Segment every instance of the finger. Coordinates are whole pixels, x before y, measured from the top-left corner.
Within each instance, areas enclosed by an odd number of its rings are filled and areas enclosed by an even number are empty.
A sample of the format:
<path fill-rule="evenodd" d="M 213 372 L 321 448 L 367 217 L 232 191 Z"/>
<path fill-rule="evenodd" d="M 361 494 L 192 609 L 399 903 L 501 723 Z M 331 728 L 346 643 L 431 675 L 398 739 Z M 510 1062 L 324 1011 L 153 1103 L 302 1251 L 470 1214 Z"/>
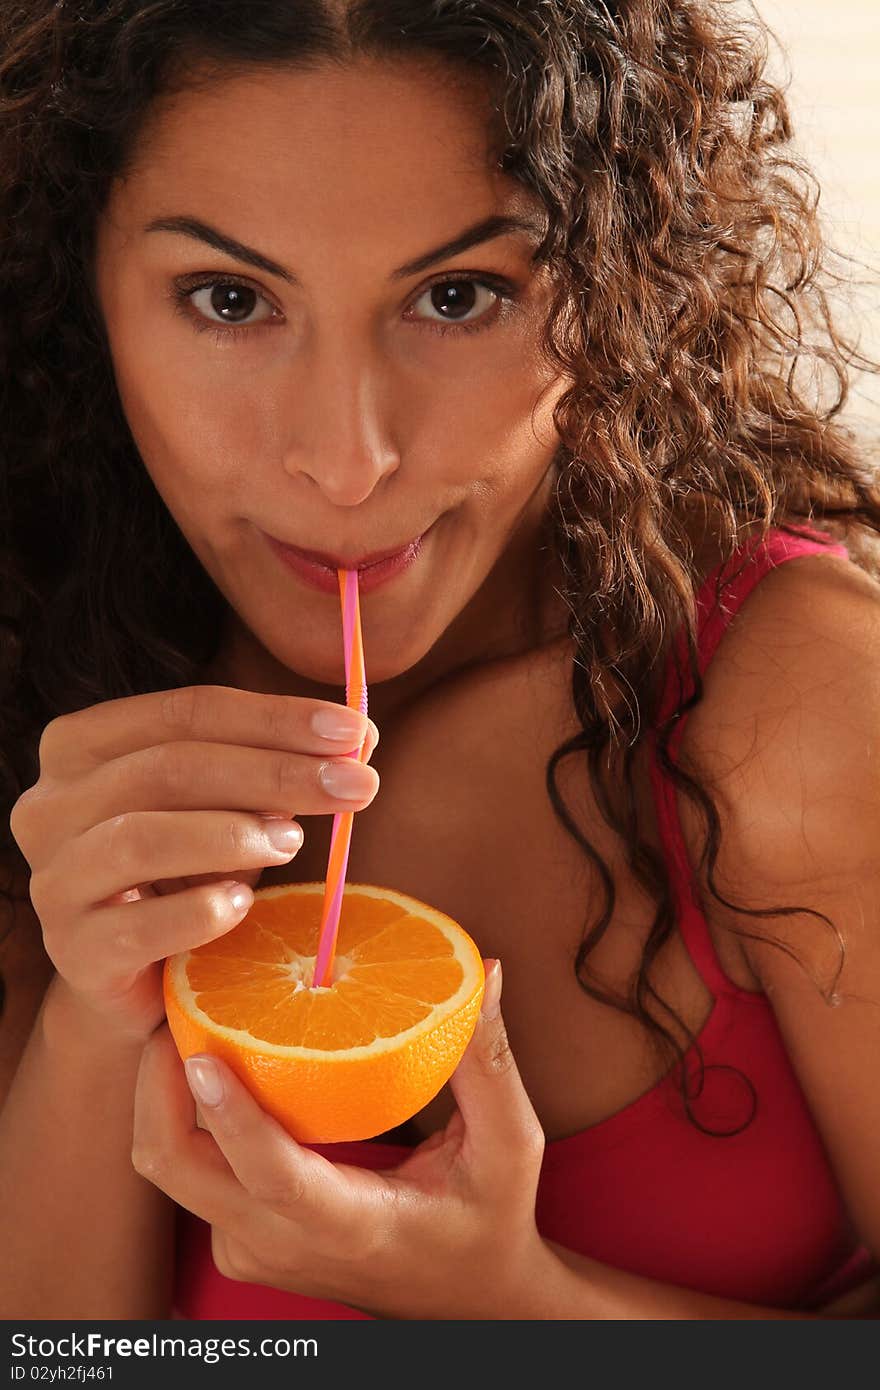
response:
<path fill-rule="evenodd" d="M 180 741 L 143 748 L 105 764 L 70 784 L 52 791 L 52 824 L 38 837 L 39 824 L 32 825 L 27 839 L 35 843 L 33 862 L 36 868 L 56 856 L 59 837 L 67 841 L 121 815 L 142 812 L 240 809 L 258 816 L 262 811 L 278 815 L 323 814 L 362 809 L 374 798 L 380 782 L 376 770 L 346 755 L 338 755 L 325 748 L 313 754 Z M 324 770 L 338 765 L 359 776 L 359 787 L 350 794 L 337 795 L 323 783 Z M 160 876 L 175 876 L 172 870 Z"/>
<path fill-rule="evenodd" d="M 183 890 L 173 895 L 158 895 L 118 905 L 103 905 L 67 930 L 46 931 L 46 940 L 57 966 L 71 984 L 84 990 L 118 990 L 124 981 L 127 989 L 135 976 L 169 956 L 195 949 L 226 934 L 241 922 L 248 908 L 234 905 L 229 889 L 217 884 Z"/>
<path fill-rule="evenodd" d="M 269 835 L 278 822 L 264 822 L 258 814 L 228 809 L 221 811 L 131 811 L 100 823 L 62 844 L 51 863 L 42 869 L 34 868 L 32 888 L 50 913 L 56 908 L 66 915 L 99 907 L 115 894 L 141 884 L 208 872 L 234 879 L 239 868 L 261 868 L 289 863 L 299 848 L 277 849 Z M 302 829 L 300 825 L 298 847 L 302 842 Z"/>
<path fill-rule="evenodd" d="M 510 1048 L 500 1006 L 502 977 L 500 961 L 486 961 L 486 982 L 480 1015 L 470 1043 L 450 1080 L 450 1086 L 464 1122 L 463 1155 L 468 1162 L 494 1174 L 516 1177 L 535 1168 L 536 1178 L 545 1142 L 544 1135 Z"/>
<path fill-rule="evenodd" d="M 166 1026 L 154 1033 L 143 1052 L 136 1090 L 132 1162 L 135 1169 L 179 1205 L 194 1214 L 241 1249 L 262 1268 L 280 1252 L 284 1261 L 292 1266 L 300 1255 L 292 1225 L 247 1191 L 238 1180 L 199 1112 L 197 1125 L 196 1108 L 173 1040 Z"/>
<path fill-rule="evenodd" d="M 191 1091 L 200 1108 L 201 1117 L 243 1189 L 257 1201 L 285 1217 L 303 1223 L 334 1223 L 353 1219 L 351 1199 L 331 1162 L 316 1152 L 299 1145 L 276 1120 L 264 1110 L 237 1075 L 221 1060 L 201 1054 L 187 1060 L 185 1071 Z"/>
<path fill-rule="evenodd" d="M 365 721 L 358 710 L 349 712 L 357 730 L 351 739 L 329 740 L 316 731 L 312 722 L 317 714 L 346 717 L 346 707 L 335 702 L 256 692 L 206 683 L 111 700 L 57 717 L 44 729 L 40 745 L 40 768 L 54 779 L 67 780 L 134 751 L 169 741 L 214 741 L 248 747 L 320 753 L 328 748 L 340 752 L 350 751 L 364 742 Z"/>
<path fill-rule="evenodd" d="M 208 1222 L 245 1222 L 253 1216 L 254 1201 L 242 1188 L 210 1133 L 197 1127 L 194 1100 L 187 1085 L 182 1064 L 167 1023 L 153 1033 L 143 1049 L 135 1090 L 132 1150 L 132 1163 L 136 1170 L 173 1199 Z"/>
<path fill-rule="evenodd" d="M 265 866 L 257 866 L 249 868 L 239 866 L 234 870 L 220 870 L 157 880 L 140 884 L 111 896 L 102 902 L 102 906 L 115 903 L 133 902 L 157 896 L 169 896 L 188 889 L 224 882 L 244 883 L 254 890 Z"/>

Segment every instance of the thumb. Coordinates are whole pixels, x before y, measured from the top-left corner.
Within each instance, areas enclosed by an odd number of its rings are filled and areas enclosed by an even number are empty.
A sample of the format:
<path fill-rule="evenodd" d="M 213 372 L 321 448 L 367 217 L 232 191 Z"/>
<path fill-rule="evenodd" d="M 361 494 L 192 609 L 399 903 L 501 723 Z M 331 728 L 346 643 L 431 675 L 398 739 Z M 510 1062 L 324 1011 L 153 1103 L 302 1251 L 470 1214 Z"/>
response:
<path fill-rule="evenodd" d="M 486 960 L 486 981 L 480 1014 L 473 1036 L 449 1083 L 464 1122 L 465 1132 L 464 1144 L 483 1161 L 497 1159 L 501 1167 L 509 1171 L 514 1156 L 535 1160 L 539 1167 L 545 1144 L 543 1131 L 523 1083 L 509 1043 L 500 1007 L 502 980 L 501 961 Z"/>

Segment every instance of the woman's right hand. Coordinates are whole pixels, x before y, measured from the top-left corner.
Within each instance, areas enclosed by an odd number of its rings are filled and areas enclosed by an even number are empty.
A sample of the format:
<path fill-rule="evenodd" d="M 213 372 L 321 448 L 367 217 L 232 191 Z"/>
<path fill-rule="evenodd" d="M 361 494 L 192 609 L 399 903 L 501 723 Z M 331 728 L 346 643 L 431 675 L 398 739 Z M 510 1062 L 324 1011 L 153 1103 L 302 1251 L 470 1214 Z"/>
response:
<path fill-rule="evenodd" d="M 204 684 L 112 700 L 52 720 L 41 735 L 39 779 L 16 802 L 9 821 L 13 836 L 31 867 L 30 898 L 42 927 L 45 949 L 69 991 L 123 1040 L 146 1040 L 165 1017 L 161 968 L 165 957 L 222 936 L 243 918 L 252 898 L 238 911 L 229 898 L 228 881 L 254 888 L 263 868 L 291 861 L 298 849 L 275 850 L 266 833 L 288 824 L 287 816 L 362 810 L 378 791 L 378 773 L 362 764 L 365 792 L 356 800 L 340 800 L 324 788 L 319 775 L 329 762 L 360 767 L 349 754 L 363 743 L 363 731 L 343 739 L 327 739 L 311 725 L 314 715 L 352 716 L 364 728 L 363 716 L 330 702 Z M 367 749 L 371 756 L 379 735 L 367 724 Z M 263 820 L 260 813 L 285 819 Z"/>

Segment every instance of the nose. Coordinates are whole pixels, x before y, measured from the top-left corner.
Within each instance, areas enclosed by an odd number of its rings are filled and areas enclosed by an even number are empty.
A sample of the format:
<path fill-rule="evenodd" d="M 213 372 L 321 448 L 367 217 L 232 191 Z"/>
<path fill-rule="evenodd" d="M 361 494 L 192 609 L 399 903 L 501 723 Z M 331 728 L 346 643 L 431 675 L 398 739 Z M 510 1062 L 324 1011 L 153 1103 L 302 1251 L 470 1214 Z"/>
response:
<path fill-rule="evenodd" d="M 313 355 L 308 365 L 303 364 L 303 372 L 290 415 L 290 439 L 285 458 L 285 467 L 292 476 L 307 476 L 336 507 L 355 507 L 365 502 L 382 481 L 399 468 L 399 456 L 389 437 L 385 409 L 385 390 L 378 366 L 370 353 L 353 351 L 351 341 L 346 352 L 322 351 L 321 356 Z"/>

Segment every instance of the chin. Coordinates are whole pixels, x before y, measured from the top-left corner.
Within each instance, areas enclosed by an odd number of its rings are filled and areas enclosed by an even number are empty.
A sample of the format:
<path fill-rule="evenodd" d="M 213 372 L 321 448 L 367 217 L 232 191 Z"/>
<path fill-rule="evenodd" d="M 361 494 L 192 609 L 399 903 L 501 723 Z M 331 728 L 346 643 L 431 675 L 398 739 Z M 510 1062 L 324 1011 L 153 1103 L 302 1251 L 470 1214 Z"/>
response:
<path fill-rule="evenodd" d="M 403 676 L 415 667 L 426 653 L 420 651 L 415 653 L 411 660 L 401 659 L 400 653 L 393 657 L 384 658 L 378 652 L 371 657 L 365 649 L 365 668 L 368 687 L 390 681 Z"/>
<path fill-rule="evenodd" d="M 338 633 L 330 643 L 322 642 L 320 653 L 312 647 L 291 642 L 289 637 L 283 644 L 266 643 L 266 649 L 274 655 L 279 663 L 301 678 L 322 686 L 338 687 L 344 700 L 344 660 L 341 625 Z M 403 650 L 400 641 L 391 640 L 371 642 L 366 632 L 364 638 L 365 671 L 368 687 L 403 676 L 420 662 L 434 644 L 426 645 L 410 641 Z"/>

